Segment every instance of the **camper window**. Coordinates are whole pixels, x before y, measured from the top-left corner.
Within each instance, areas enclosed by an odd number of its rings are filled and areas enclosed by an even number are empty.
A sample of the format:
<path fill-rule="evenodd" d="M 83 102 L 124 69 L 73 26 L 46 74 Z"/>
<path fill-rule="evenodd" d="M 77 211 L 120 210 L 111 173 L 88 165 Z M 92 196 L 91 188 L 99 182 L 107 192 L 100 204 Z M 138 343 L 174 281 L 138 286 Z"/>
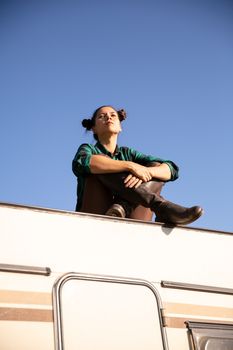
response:
<path fill-rule="evenodd" d="M 55 317 L 59 320 L 56 329 L 62 331 L 57 334 L 64 346 L 58 349 L 70 350 L 83 349 L 99 349 L 103 350 L 116 349 L 139 350 L 143 349 L 150 350 L 164 350 L 163 340 L 164 341 L 160 322 L 157 298 L 152 290 L 140 281 L 129 284 L 129 280 L 125 281 L 123 279 L 89 276 L 83 276 L 76 274 L 72 274 L 72 276 L 68 275 L 67 279 L 62 280 L 62 287 L 58 291 L 56 302 L 60 311 Z"/>
<path fill-rule="evenodd" d="M 233 325 L 225 324 L 211 323 L 191 322 L 187 322 L 187 326 L 189 330 L 190 339 L 190 345 L 192 350 L 233 350 Z"/>

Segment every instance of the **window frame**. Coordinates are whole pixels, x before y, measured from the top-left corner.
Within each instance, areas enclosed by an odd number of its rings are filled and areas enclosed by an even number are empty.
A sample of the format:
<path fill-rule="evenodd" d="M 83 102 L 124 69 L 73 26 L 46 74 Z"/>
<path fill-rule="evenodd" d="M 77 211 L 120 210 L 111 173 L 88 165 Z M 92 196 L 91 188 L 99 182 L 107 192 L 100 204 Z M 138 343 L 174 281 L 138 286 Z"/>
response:
<path fill-rule="evenodd" d="M 122 277 L 89 274 L 73 273 L 67 273 L 62 276 L 54 283 L 53 288 L 52 296 L 53 302 L 53 310 L 54 328 L 55 346 L 55 350 L 64 350 L 63 332 L 62 325 L 62 288 L 67 281 L 74 280 L 91 281 L 98 282 L 117 283 L 129 285 L 143 286 L 149 288 L 152 292 L 155 298 L 157 307 L 158 317 L 162 342 L 163 350 L 168 350 L 168 344 L 166 330 L 163 324 L 163 307 L 161 299 L 159 294 L 157 290 L 154 285 L 146 280 Z"/>
<path fill-rule="evenodd" d="M 193 350 L 205 350 L 205 347 L 203 347 L 203 343 L 207 344 L 205 343 L 210 339 L 214 339 L 212 338 L 219 339 L 228 340 L 228 339 L 232 340 L 232 345 L 233 343 L 233 324 L 226 323 L 202 322 L 188 321 L 186 322 L 185 322 L 188 329 L 190 348 Z M 221 348 L 218 349 L 221 350 Z"/>

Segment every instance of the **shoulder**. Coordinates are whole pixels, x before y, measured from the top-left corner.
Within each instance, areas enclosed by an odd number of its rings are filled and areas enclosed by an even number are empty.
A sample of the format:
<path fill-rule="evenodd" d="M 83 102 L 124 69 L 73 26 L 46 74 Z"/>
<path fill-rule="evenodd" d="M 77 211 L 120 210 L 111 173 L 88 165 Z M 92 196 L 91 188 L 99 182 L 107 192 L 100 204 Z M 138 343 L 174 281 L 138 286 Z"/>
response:
<path fill-rule="evenodd" d="M 85 143 L 84 143 L 80 145 L 78 149 L 78 151 L 83 150 L 94 150 L 95 148 L 95 146 L 91 144 Z"/>
<path fill-rule="evenodd" d="M 122 146 L 118 146 L 118 150 L 122 152 L 126 152 L 129 148 L 130 147 Z"/>
<path fill-rule="evenodd" d="M 89 148 L 93 145 L 86 143 L 84 143 L 80 145 L 79 148 L 85 148 L 85 147 Z"/>
<path fill-rule="evenodd" d="M 134 149 L 130 147 L 124 146 L 119 147 L 118 149 L 122 155 L 123 155 L 124 159 L 129 160 L 133 160 L 138 152 Z"/>
<path fill-rule="evenodd" d="M 76 153 L 76 157 L 82 156 L 89 155 L 96 153 L 95 146 L 91 144 L 85 143 L 81 144 L 78 148 L 78 149 Z"/>
<path fill-rule="evenodd" d="M 121 146 L 117 148 L 119 148 L 119 150 L 126 152 L 134 152 L 132 153 L 137 152 L 134 148 L 133 148 L 125 146 Z"/>

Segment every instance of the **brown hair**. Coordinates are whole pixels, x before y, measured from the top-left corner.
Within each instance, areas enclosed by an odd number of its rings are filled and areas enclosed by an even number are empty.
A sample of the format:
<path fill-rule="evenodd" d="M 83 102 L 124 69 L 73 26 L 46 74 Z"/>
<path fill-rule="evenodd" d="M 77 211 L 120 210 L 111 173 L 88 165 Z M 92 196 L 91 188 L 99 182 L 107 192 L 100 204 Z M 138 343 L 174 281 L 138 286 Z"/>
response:
<path fill-rule="evenodd" d="M 121 122 L 126 119 L 126 111 L 123 109 L 117 110 L 113 107 L 110 105 L 105 105 L 98 107 L 94 112 L 91 118 L 85 119 L 82 120 L 82 126 L 88 130 L 88 131 L 92 129 L 92 128 L 95 124 L 96 117 L 98 113 L 99 110 L 104 107 L 110 107 L 117 112 L 118 116 L 118 117 L 120 121 Z M 98 139 L 98 138 L 96 134 L 94 134 L 94 137 L 97 141 Z"/>

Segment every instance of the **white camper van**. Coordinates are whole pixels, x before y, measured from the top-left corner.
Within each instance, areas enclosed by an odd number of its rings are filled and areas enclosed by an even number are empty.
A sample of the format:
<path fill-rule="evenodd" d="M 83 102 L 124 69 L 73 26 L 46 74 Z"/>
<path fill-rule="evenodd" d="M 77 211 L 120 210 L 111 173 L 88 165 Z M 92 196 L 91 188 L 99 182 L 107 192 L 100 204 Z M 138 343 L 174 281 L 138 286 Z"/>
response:
<path fill-rule="evenodd" d="M 233 350 L 233 234 L 229 232 L 221 232 L 185 227 L 170 227 L 162 224 L 101 216 L 0 203 L 0 214 L 1 255 L 0 264 L 0 350 L 153 350 Z"/>

